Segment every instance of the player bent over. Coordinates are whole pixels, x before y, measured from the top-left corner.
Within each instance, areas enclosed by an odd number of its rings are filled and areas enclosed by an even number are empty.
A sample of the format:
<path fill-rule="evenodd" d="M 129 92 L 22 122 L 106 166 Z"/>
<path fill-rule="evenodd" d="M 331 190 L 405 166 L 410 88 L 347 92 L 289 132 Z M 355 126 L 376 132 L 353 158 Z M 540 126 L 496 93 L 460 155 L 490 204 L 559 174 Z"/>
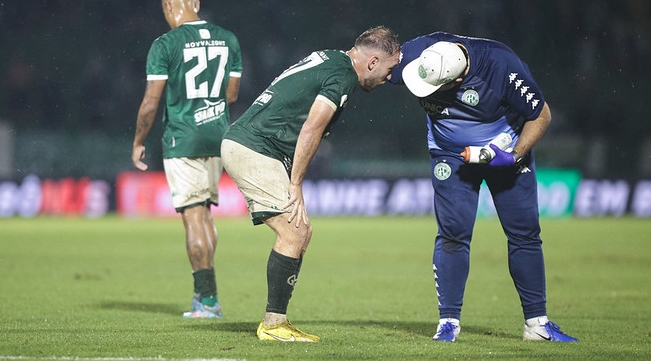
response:
<path fill-rule="evenodd" d="M 257 336 L 263 340 L 318 342 L 320 337 L 297 330 L 287 319 L 286 313 L 312 233 L 303 197 L 302 184 L 309 164 L 323 137 L 327 135 L 357 85 L 368 92 L 388 80 L 399 59 L 399 43 L 395 34 L 387 28 L 377 27 L 368 30 L 358 37 L 353 48 L 346 52 L 337 50 L 316 51 L 278 76 L 243 115 L 232 124 L 224 136 L 221 151 L 224 167 L 244 195 L 254 224 L 266 224 L 276 233 L 276 239 L 268 259 L 267 268 L 268 295 L 265 315 L 257 330 Z"/>
<path fill-rule="evenodd" d="M 551 122 L 551 112 L 526 64 L 507 46 L 492 40 L 466 37 L 440 32 L 436 32 L 407 41 L 402 47 L 402 58 L 391 79 L 395 84 L 404 83 L 417 98 L 427 115 L 429 148 L 434 192 L 434 206 L 438 228 L 434 247 L 433 266 L 438 297 L 440 318 L 434 340 L 448 342 L 455 341 L 459 335 L 461 310 L 470 261 L 470 245 L 477 213 L 480 185 L 485 181 L 491 193 L 508 245 L 508 267 L 520 299 L 525 321 L 523 335 L 524 340 L 573 342 L 578 340 L 562 332 L 559 327 L 547 318 L 545 272 L 539 221 L 536 170 L 532 149 Z M 487 148 L 481 157 L 468 157 L 467 146 Z M 512 144 L 502 144 L 494 139 L 512 139 Z"/>

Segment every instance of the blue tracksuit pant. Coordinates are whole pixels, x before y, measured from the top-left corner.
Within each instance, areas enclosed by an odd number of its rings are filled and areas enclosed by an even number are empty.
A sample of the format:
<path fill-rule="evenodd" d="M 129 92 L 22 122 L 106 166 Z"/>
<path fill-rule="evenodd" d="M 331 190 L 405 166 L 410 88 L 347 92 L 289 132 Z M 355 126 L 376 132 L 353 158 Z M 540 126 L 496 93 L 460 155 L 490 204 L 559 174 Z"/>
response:
<path fill-rule="evenodd" d="M 460 318 L 466 281 L 469 271 L 469 261 L 470 245 L 477 213 L 480 184 L 485 181 L 492 196 L 500 221 L 508 242 L 508 264 L 511 276 L 519 295 L 525 319 L 546 315 L 546 287 L 544 262 L 540 232 L 535 164 L 532 157 L 527 157 L 521 166 L 503 167 L 494 167 L 483 164 L 465 164 L 458 155 L 438 150 L 430 150 L 434 196 L 434 207 L 438 229 L 434 248 L 433 263 L 438 295 L 440 318 Z"/>

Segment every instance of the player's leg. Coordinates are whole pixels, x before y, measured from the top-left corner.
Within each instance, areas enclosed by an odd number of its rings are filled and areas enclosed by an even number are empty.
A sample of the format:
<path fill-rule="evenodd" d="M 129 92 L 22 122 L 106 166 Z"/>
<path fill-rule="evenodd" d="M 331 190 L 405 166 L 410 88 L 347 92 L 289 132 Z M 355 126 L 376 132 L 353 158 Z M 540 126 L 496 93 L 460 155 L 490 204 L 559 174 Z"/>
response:
<path fill-rule="evenodd" d="M 287 308 L 299 275 L 304 254 L 311 238 L 312 232 L 311 226 L 300 223 L 298 228 L 294 222 L 288 222 L 289 213 L 282 213 L 264 220 L 266 224 L 276 232 L 277 238 L 269 257 L 267 266 L 268 297 L 265 315 L 257 330 L 258 337 L 263 340 L 318 342 L 320 337 L 302 331 L 293 326 L 287 319 Z"/>
<path fill-rule="evenodd" d="M 440 322 L 434 339 L 442 341 L 454 341 L 460 330 L 459 323 L 466 283 L 469 271 L 469 262 L 470 244 L 477 211 L 478 193 L 481 177 L 475 172 L 477 165 L 465 165 L 462 160 L 447 153 L 431 150 L 432 183 L 434 190 L 434 207 L 438 230 L 435 242 L 433 258 L 433 267 L 439 304 Z"/>
<path fill-rule="evenodd" d="M 182 217 L 186 232 L 186 248 L 193 272 L 194 286 L 194 292 L 193 305 L 190 311 L 183 314 L 185 318 L 207 318 L 222 317 L 222 313 L 218 298 L 216 279 L 214 268 L 214 259 L 215 249 L 217 242 L 217 235 L 210 211 L 210 206 L 205 204 L 185 209 L 182 213 Z"/>
<path fill-rule="evenodd" d="M 300 273 L 304 254 L 311 238 L 312 232 L 311 226 L 300 223 L 298 228 L 294 222 L 288 222 L 289 213 L 282 213 L 266 219 L 263 222 L 275 231 L 277 237 L 268 259 L 267 268 L 268 297 L 265 316 L 263 322 L 265 326 L 270 327 L 282 324 L 287 322 L 287 308 Z M 310 341 L 318 340 L 315 335 Z"/>
<path fill-rule="evenodd" d="M 517 291 L 519 295 L 525 320 L 524 333 L 524 340 L 540 340 L 564 342 L 573 342 L 578 340 L 563 333 L 557 325 L 548 320 L 546 306 L 546 284 L 544 258 L 540 233 L 537 185 L 535 170 L 535 163 L 532 158 L 528 158 L 522 166 L 517 168 L 492 169 L 486 180 L 493 197 L 494 203 L 508 242 L 508 262 L 510 273 Z"/>
<path fill-rule="evenodd" d="M 173 158 L 164 160 L 165 171 L 173 196 L 172 200 L 176 209 L 182 216 L 186 237 L 186 249 L 193 273 L 194 285 L 194 295 L 191 310 L 183 315 L 187 318 L 210 318 L 223 317 L 218 300 L 215 274 L 214 269 L 214 256 L 217 243 L 217 233 L 210 211 L 211 200 L 216 203 L 216 193 L 211 195 L 216 187 L 211 187 L 209 183 L 214 179 L 214 175 L 209 175 L 205 158 Z"/>
<path fill-rule="evenodd" d="M 286 170 L 281 162 L 257 153 L 239 144 L 225 139 L 222 143 L 222 157 L 225 169 L 238 186 L 247 202 L 254 224 L 265 224 L 275 231 L 276 240 L 268 258 L 267 267 L 268 298 L 264 320 L 259 325 L 257 332 L 258 338 L 266 340 L 317 342 L 319 338 L 296 329 L 287 319 L 286 313 L 302 263 L 303 256 L 311 238 L 312 230 L 310 226 L 301 223 L 298 228 L 292 223 L 287 222 L 289 214 L 279 208 L 287 202 L 289 179 Z"/>
<path fill-rule="evenodd" d="M 491 192 L 497 213 L 508 241 L 508 262 L 510 273 L 520 298 L 525 318 L 531 318 L 546 315 L 546 304 L 545 271 L 539 220 L 537 188 L 534 164 L 527 164 L 521 173 L 516 167 L 496 168 L 489 169 L 486 179 L 487 185 Z"/>
<path fill-rule="evenodd" d="M 217 243 L 215 225 L 208 225 L 212 220 L 209 209 L 210 205 L 200 204 L 186 208 L 182 212 L 182 217 L 186 232 L 186 248 L 193 272 L 201 270 L 210 269 L 214 268 L 214 256 L 216 241 Z"/>

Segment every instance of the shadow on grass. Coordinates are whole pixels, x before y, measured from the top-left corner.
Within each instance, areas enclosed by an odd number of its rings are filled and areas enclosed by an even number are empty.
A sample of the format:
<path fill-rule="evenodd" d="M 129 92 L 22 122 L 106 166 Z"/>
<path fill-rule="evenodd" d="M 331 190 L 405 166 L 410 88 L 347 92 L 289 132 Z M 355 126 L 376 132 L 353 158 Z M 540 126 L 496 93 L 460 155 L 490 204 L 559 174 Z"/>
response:
<path fill-rule="evenodd" d="M 215 320 L 215 322 L 205 323 L 194 323 L 188 322 L 180 327 L 197 330 L 214 331 L 220 331 L 238 333 L 248 333 L 252 332 L 255 333 L 259 324 L 258 322 L 229 322 L 222 320 Z"/>
<path fill-rule="evenodd" d="M 384 321 L 362 320 L 338 320 L 326 321 L 322 320 L 314 321 L 305 321 L 297 320 L 294 324 L 301 328 L 310 328 L 303 326 L 307 325 L 322 326 L 326 325 L 333 328 L 357 328 L 361 331 L 367 328 L 382 328 L 388 331 L 394 331 L 412 334 L 419 337 L 432 337 L 436 330 L 436 322 L 408 321 Z M 259 323 L 245 322 L 226 322 L 220 319 L 214 323 L 189 324 L 183 325 L 184 328 L 201 329 L 208 331 L 216 331 L 240 333 L 244 333 L 255 332 Z M 473 326 L 469 325 L 461 328 L 463 333 L 480 335 L 493 337 L 501 339 L 520 339 L 521 337 L 517 332 L 511 333 L 499 332 L 495 330 L 484 327 Z"/>
<path fill-rule="evenodd" d="M 136 302 L 114 301 L 106 301 L 99 304 L 99 308 L 109 310 L 131 311 L 142 312 L 161 313 L 165 314 L 180 315 L 183 311 L 179 309 L 177 305 L 160 303 L 144 302 Z"/>
<path fill-rule="evenodd" d="M 346 327 L 356 327 L 361 330 L 372 327 L 379 327 L 390 330 L 408 333 L 418 336 L 432 337 L 436 333 L 437 322 L 413 321 L 384 321 L 362 320 L 347 320 L 342 321 L 305 321 L 300 323 L 305 324 L 311 324 L 318 325 L 329 324 L 333 326 Z M 462 326 L 462 332 L 468 334 L 474 334 L 506 339 L 517 339 L 518 337 L 508 333 L 500 332 L 484 327 L 468 325 L 469 326 Z"/>
<path fill-rule="evenodd" d="M 421 337 L 432 337 L 436 330 L 437 323 L 433 321 L 387 321 L 365 320 L 299 320 L 295 323 L 301 327 L 305 325 L 312 325 L 333 327 L 358 328 L 362 330 L 366 328 L 382 328 L 388 331 L 397 331 L 411 334 Z M 170 314 L 177 316 L 183 312 L 177 305 L 171 304 L 144 302 L 106 301 L 99 304 L 100 309 Z M 222 319 L 209 323 L 188 323 L 182 326 L 183 328 L 239 333 L 255 332 L 258 326 L 258 322 L 232 322 Z M 473 334 L 493 337 L 503 339 L 517 339 L 521 337 L 517 332 L 507 333 L 485 327 L 469 325 L 462 325 L 462 332 L 466 334 Z"/>

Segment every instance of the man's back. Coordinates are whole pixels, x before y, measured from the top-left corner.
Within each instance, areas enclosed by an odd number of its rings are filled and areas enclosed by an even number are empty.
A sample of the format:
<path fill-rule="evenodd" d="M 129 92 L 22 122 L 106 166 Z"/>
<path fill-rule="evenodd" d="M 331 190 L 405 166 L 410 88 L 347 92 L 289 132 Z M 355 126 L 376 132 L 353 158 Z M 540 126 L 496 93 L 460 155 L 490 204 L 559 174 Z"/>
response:
<path fill-rule="evenodd" d="M 483 146 L 503 132 L 508 132 L 516 142 L 524 121 L 534 119 L 540 114 L 544 103 L 542 92 L 535 81 L 526 64 L 507 46 L 494 40 L 462 36 L 441 32 L 435 32 L 406 42 L 402 47 L 403 60 L 396 70 L 397 75 L 390 80 L 395 83 L 404 82 L 401 75 L 405 64 L 417 59 L 423 49 L 440 41 L 454 42 L 463 45 L 468 54 L 469 60 L 468 72 L 458 86 L 445 91 L 438 91 L 426 97 L 419 98 L 420 105 L 427 112 L 429 132 L 428 141 L 430 149 L 441 149 L 459 153 L 468 145 Z"/>
<path fill-rule="evenodd" d="M 247 111 L 231 126 L 228 137 L 256 151 L 280 160 L 286 157 L 293 158 L 294 149 L 298 135 L 312 105 L 317 97 L 329 103 L 337 111 L 330 124 L 335 121 L 347 99 L 357 87 L 357 77 L 349 56 L 339 50 L 327 50 L 325 51 L 316 51 L 278 76 L 266 90 L 258 97 Z"/>
<path fill-rule="evenodd" d="M 240 77 L 242 70 L 241 53 L 237 38 L 231 32 L 204 21 L 195 21 L 185 23 L 156 39 L 152 45 L 147 60 L 147 80 L 167 80 L 166 93 L 166 105 L 163 119 L 165 126 L 163 137 L 163 154 L 164 158 L 181 157 L 215 156 L 219 155 L 220 141 L 228 125 L 230 118 L 226 93 L 228 82 L 231 76 Z"/>

